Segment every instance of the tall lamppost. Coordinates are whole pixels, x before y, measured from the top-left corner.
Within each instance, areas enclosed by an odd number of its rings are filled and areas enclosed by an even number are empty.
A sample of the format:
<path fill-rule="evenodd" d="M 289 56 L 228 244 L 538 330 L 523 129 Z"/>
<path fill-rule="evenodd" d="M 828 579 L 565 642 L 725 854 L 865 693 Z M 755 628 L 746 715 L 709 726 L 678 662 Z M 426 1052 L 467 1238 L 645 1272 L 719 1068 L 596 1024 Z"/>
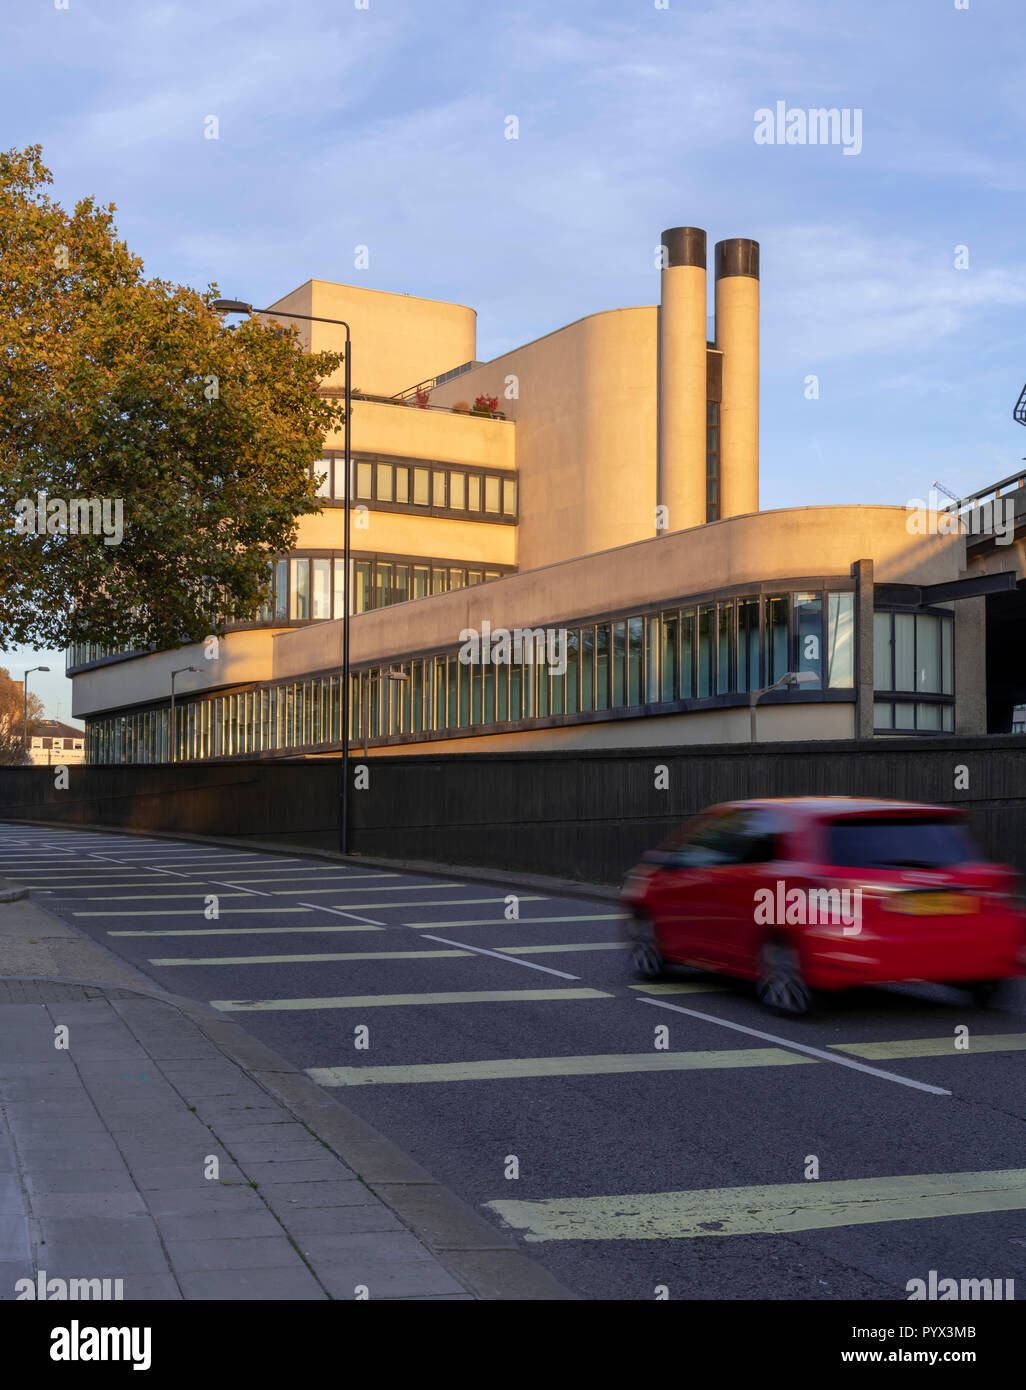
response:
<path fill-rule="evenodd" d="M 185 672 L 200 673 L 200 669 L 190 666 L 179 668 L 172 671 L 170 677 L 170 727 L 169 731 L 170 757 L 169 761 L 173 763 L 176 759 L 175 716 L 175 679 L 177 675 Z"/>
<path fill-rule="evenodd" d="M 50 668 L 44 665 L 33 668 L 29 668 L 24 672 L 23 681 L 23 741 L 26 760 L 31 761 L 29 750 L 27 722 L 27 676 L 35 671 L 49 672 Z"/>
<path fill-rule="evenodd" d="M 800 672 L 787 672 L 781 678 L 771 685 L 750 692 L 750 741 L 753 745 L 756 741 L 756 707 L 760 699 L 766 694 L 785 687 L 792 688 L 805 684 L 816 683 L 817 677 L 813 672 L 807 671 Z"/>
<path fill-rule="evenodd" d="M 340 794 L 340 848 L 342 855 L 348 852 L 348 835 L 350 683 L 349 618 L 350 614 L 350 526 L 352 378 L 351 373 L 351 326 L 344 321 L 277 310 L 254 310 L 251 304 L 239 300 L 217 299 L 210 305 L 214 311 L 276 316 L 335 325 L 345 328 L 344 391 L 344 452 L 345 456 L 343 565 L 344 569 L 343 641 L 341 685 L 342 784 Z"/>

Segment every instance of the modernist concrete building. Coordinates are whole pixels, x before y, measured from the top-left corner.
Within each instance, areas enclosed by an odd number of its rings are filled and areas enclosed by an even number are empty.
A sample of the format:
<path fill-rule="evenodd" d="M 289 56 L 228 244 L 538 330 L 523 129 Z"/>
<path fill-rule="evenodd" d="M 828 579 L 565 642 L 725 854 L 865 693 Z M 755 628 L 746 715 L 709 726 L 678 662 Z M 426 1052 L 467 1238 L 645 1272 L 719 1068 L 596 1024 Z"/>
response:
<path fill-rule="evenodd" d="M 599 311 L 486 363 L 476 361 L 475 311 L 461 306 L 311 280 L 270 308 L 350 322 L 353 348 L 352 573 L 342 565 L 344 458 L 341 435 L 328 436 L 318 474 L 323 510 L 300 521 L 297 550 L 274 561 L 272 598 L 255 620 L 228 631 L 211 661 L 201 646 L 170 652 L 118 653 L 82 646 L 68 653 L 76 718 L 85 719 L 90 762 L 334 755 L 340 746 L 343 611 L 350 603 L 350 740 L 373 755 L 520 748 L 660 745 L 749 740 L 751 694 L 797 672 L 803 683 L 767 694 L 758 708 L 760 741 L 987 732 L 985 595 L 1013 591 L 1023 545 L 971 554 L 965 534 L 916 534 L 904 506 L 848 506 L 759 511 L 759 246 L 746 238 L 718 242 L 713 259 L 715 328 L 710 341 L 705 232 L 684 226 L 663 232 L 659 305 Z M 300 322 L 309 349 L 341 347 L 341 329 Z M 177 679 L 174 733 L 169 728 L 170 674 L 193 665 Z"/>

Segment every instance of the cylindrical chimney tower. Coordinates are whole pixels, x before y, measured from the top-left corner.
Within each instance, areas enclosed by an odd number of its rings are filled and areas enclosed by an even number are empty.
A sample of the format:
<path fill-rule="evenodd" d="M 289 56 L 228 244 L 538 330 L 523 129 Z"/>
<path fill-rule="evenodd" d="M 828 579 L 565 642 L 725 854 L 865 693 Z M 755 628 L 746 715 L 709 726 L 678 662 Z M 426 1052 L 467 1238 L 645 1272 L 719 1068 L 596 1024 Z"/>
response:
<path fill-rule="evenodd" d="M 717 242 L 715 249 L 715 281 L 716 347 L 722 351 L 722 392 L 719 429 L 720 519 L 758 511 L 759 501 L 759 243 L 743 237 Z"/>
<path fill-rule="evenodd" d="M 659 535 L 705 523 L 706 393 L 706 233 L 696 227 L 677 227 L 662 232 L 661 300 L 658 319 L 658 421 L 657 502 L 664 510 L 656 524 Z"/>

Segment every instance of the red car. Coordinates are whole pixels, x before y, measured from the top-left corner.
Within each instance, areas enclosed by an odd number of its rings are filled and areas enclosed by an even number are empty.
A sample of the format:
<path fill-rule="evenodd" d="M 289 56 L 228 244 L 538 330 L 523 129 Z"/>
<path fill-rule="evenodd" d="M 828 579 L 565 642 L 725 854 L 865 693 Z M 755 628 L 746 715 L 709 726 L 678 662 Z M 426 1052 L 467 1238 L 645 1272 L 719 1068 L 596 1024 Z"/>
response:
<path fill-rule="evenodd" d="M 628 875 L 621 895 L 629 913 L 633 968 L 640 978 L 657 979 L 671 966 L 685 964 L 754 981 L 759 999 L 776 1012 L 797 1016 L 809 1012 L 814 992 L 910 980 L 953 983 L 968 989 L 979 1004 L 990 1000 L 999 980 L 1023 974 L 1026 963 L 1026 914 L 1015 869 L 987 861 L 970 836 L 964 814 L 957 809 L 905 802 L 838 797 L 751 800 L 713 806 L 694 818 Z"/>

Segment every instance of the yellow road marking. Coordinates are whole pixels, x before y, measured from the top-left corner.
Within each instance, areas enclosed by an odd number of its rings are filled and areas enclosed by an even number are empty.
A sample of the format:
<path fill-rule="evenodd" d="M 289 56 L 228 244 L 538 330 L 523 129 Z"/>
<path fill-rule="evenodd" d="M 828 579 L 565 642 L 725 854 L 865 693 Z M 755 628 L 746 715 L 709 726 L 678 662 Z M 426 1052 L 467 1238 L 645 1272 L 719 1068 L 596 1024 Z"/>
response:
<path fill-rule="evenodd" d="M 630 943 L 621 941 L 612 942 L 584 943 L 570 943 L 518 946 L 495 946 L 495 950 L 506 954 L 517 955 L 605 950 L 620 950 L 627 949 Z"/>
<path fill-rule="evenodd" d="M 307 1072 L 319 1085 L 332 1086 L 434 1082 L 447 1082 L 573 1076 L 584 1076 L 698 1070 L 746 1067 L 803 1065 L 814 1061 L 776 1048 L 763 1048 L 697 1052 L 498 1059 L 479 1061 L 379 1066 L 311 1068 Z"/>
<path fill-rule="evenodd" d="M 540 924 L 572 922 L 588 923 L 607 920 L 625 920 L 623 914 L 580 915 L 549 917 L 536 917 L 516 920 L 519 926 L 532 926 Z M 416 929 L 421 928 L 430 929 L 473 926 L 509 925 L 508 919 L 502 916 L 496 918 L 431 922 L 404 922 L 403 926 Z M 505 902 L 504 897 L 495 899 L 473 900 L 469 899 L 453 900 L 452 905 L 477 901 L 490 901 Z M 444 904 L 406 903 L 406 907 L 436 906 Z M 523 895 L 519 898 L 520 902 L 541 900 Z"/>
<path fill-rule="evenodd" d="M 165 912 L 153 909 L 143 910 L 123 910 L 104 912 L 97 911 L 73 912 L 72 917 L 124 917 L 186 915 L 191 917 L 203 910 L 198 907 L 194 909 L 170 909 Z M 254 906 L 243 908 L 226 908 L 218 915 L 289 914 L 304 914 L 313 910 L 307 908 L 294 906 L 288 907 L 283 906 L 263 908 Z"/>
<path fill-rule="evenodd" d="M 316 954 L 252 956 L 150 959 L 151 964 L 167 967 L 178 966 L 238 965 L 259 964 L 279 964 L 365 960 L 418 959 L 433 957 L 455 958 L 472 956 L 471 952 L 455 949 L 421 950 L 420 951 L 348 952 Z"/>
<path fill-rule="evenodd" d="M 764 1234 L 1026 1209 L 1026 1170 L 1009 1170 L 882 1177 L 878 1178 L 531 1201 L 499 1200 L 485 1204 L 532 1242 L 559 1240 L 661 1239 Z"/>
<path fill-rule="evenodd" d="M 301 935 L 327 933 L 378 931 L 386 929 L 375 925 L 339 925 L 269 928 L 248 928 L 240 929 L 211 927 L 191 929 L 140 930 L 113 930 L 105 933 L 115 937 L 145 937 L 229 935 L 233 936 L 271 934 L 278 935 L 297 934 Z"/>
<path fill-rule="evenodd" d="M 1026 1050 L 1026 1034 L 982 1034 L 969 1032 L 966 1048 L 956 1048 L 954 1035 L 931 1038 L 830 1045 L 832 1049 L 870 1059 L 927 1057 L 934 1056 L 962 1056 L 989 1052 Z"/>
<path fill-rule="evenodd" d="M 633 990 L 638 990 L 647 994 L 668 995 L 723 991 L 731 987 L 732 981 L 725 979 L 719 983 L 675 983 L 633 984 L 627 987 Z"/>
<path fill-rule="evenodd" d="M 588 988 L 556 988 L 538 990 L 470 991 L 409 994 L 345 996 L 340 997 L 256 1000 L 252 1001 L 212 1000 L 210 1005 L 222 1011 L 278 1011 L 315 1010 L 448 1004 L 466 1004 L 496 1002 L 530 1002 L 548 1000 L 612 998 L 608 993 Z"/>

